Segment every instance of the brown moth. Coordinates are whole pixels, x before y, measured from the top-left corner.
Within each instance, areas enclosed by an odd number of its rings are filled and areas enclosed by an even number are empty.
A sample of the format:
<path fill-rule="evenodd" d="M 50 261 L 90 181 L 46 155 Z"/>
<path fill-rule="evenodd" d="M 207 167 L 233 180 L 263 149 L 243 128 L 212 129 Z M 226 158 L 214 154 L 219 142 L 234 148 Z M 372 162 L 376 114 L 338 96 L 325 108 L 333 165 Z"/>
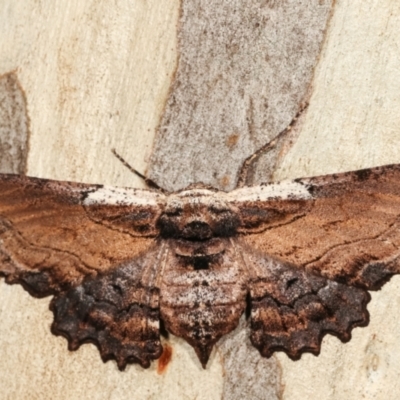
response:
<path fill-rule="evenodd" d="M 0 271 L 8 283 L 19 283 L 35 297 L 53 296 L 50 307 L 54 314 L 52 332 L 67 338 L 70 350 L 77 350 L 82 343 L 90 342 L 96 344 L 104 361 L 115 359 L 121 371 L 130 362 L 146 367 L 161 355 L 160 322 L 173 334 L 183 338 L 194 348 L 204 368 L 214 345 L 221 337 L 234 329 L 246 308 L 250 311 L 251 340 L 262 356 L 269 357 L 276 351 L 283 351 L 296 361 L 304 351 L 319 354 L 322 338 L 328 332 L 345 342 L 349 340 L 353 327 L 368 325 L 367 304 L 371 298 L 367 290 L 377 290 L 395 274 L 400 272 L 400 164 L 358 171 L 236 189 L 227 193 L 199 185 L 168 195 L 156 191 L 62 182 L 11 175 L 0 175 Z"/>

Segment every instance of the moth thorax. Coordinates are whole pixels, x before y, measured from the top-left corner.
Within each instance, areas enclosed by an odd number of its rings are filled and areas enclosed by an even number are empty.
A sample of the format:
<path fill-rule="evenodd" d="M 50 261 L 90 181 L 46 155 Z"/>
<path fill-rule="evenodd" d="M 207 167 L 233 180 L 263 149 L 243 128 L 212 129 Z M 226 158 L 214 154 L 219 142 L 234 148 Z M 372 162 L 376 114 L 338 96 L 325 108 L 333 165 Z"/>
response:
<path fill-rule="evenodd" d="M 205 241 L 217 237 L 229 237 L 235 235 L 240 222 L 238 215 L 228 204 L 220 201 L 210 201 L 204 202 L 199 199 L 190 199 L 180 198 L 169 202 L 158 221 L 158 226 L 163 237 L 168 238 L 180 238 L 193 241 Z"/>

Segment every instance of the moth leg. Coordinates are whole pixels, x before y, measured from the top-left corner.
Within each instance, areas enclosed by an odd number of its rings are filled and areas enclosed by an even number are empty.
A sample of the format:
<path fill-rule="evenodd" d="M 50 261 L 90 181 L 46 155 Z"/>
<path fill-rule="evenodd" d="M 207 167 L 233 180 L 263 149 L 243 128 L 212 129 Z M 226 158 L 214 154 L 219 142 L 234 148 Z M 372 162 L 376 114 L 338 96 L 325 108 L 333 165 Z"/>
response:
<path fill-rule="evenodd" d="M 284 351 L 293 360 L 299 359 L 304 352 L 310 352 L 315 355 L 319 354 L 323 336 L 328 333 L 335 335 L 344 343 L 351 339 L 351 330 L 355 327 L 368 325 L 369 315 L 366 306 L 370 299 L 370 294 L 366 290 L 343 284 L 299 270 L 295 267 L 267 257 L 248 253 L 244 258 L 247 266 L 252 272 L 252 277 L 250 285 L 251 309 L 251 341 L 264 357 L 269 357 L 276 351 Z"/>
<path fill-rule="evenodd" d="M 64 336 L 68 339 L 70 350 L 76 350 L 84 343 L 93 343 L 97 345 L 104 362 L 114 358 L 120 370 L 125 369 L 127 363 L 137 363 L 145 368 L 149 367 L 152 360 L 159 358 L 162 353 L 159 328 L 159 287 L 154 285 L 157 279 L 160 267 L 163 261 L 164 245 L 160 249 L 150 252 L 117 267 L 111 273 L 87 279 L 80 285 L 55 297 L 52 301 L 50 307 L 54 314 L 54 321 L 52 327 L 53 333 Z"/>

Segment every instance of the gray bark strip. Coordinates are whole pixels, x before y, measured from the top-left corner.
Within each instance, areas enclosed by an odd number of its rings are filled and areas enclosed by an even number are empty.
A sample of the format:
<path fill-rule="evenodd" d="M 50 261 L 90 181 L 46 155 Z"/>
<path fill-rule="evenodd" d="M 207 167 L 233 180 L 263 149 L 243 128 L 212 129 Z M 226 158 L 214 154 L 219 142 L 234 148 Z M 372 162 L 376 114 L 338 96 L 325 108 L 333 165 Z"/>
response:
<path fill-rule="evenodd" d="M 25 173 L 27 159 L 29 135 L 29 118 L 27 112 L 27 108 L 25 95 L 18 81 L 16 74 L 12 72 L 0 76 L 0 173 L 16 173 L 21 174 Z"/>
<path fill-rule="evenodd" d="M 318 58 L 332 6 L 332 0 L 301 2 L 297 0 L 278 1 L 264 0 L 239 1 L 209 0 L 198 1 L 183 0 L 179 35 L 180 47 L 180 57 L 175 79 L 155 141 L 147 176 L 167 190 L 177 190 L 195 182 L 202 182 L 228 191 L 235 187 L 240 169 L 244 160 L 270 141 L 288 126 L 304 102 L 308 100 L 309 87 Z M 279 399 L 282 395 L 281 370 L 275 356 L 265 361 L 250 344 L 244 328 L 247 324 L 242 320 L 241 329 L 237 329 L 217 345 L 226 372 L 223 389 L 223 399 L 243 398 L 243 387 L 249 398 L 261 398 Z M 269 181 L 282 153 L 295 140 L 297 128 L 290 134 L 282 138 L 274 149 L 255 161 L 247 184 Z M 243 373 L 250 378 L 244 387 Z"/>
<path fill-rule="evenodd" d="M 183 0 L 179 38 L 180 46 L 180 57 L 175 80 L 160 124 L 147 176 L 168 190 L 176 190 L 195 182 L 202 182 L 224 190 L 232 190 L 235 186 L 238 172 L 244 160 L 272 139 L 289 124 L 308 95 L 308 91 L 320 50 L 332 6 L 332 0 L 312 0 L 305 2 L 297 0 L 276 1 L 270 0 L 233 1 L 219 0 Z"/>
<path fill-rule="evenodd" d="M 242 317 L 236 330 L 224 337 L 218 345 L 218 349 L 223 358 L 224 368 L 225 373 L 224 378 L 223 391 L 222 400 L 240 400 L 244 399 L 259 400 L 277 400 L 281 399 L 284 388 L 282 381 L 282 372 L 278 362 L 274 356 L 268 359 L 261 357 L 259 351 L 250 343 L 250 332 L 249 325 L 243 317 Z"/>

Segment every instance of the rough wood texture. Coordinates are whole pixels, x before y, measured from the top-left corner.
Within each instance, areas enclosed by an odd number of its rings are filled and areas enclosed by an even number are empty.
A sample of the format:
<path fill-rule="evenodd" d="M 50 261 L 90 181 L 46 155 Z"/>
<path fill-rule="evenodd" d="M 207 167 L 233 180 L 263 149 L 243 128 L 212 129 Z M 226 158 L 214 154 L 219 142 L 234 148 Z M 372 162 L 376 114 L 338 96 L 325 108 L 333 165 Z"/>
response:
<path fill-rule="evenodd" d="M 202 182 L 224 190 L 232 190 L 235 186 L 239 169 L 244 160 L 287 127 L 300 108 L 301 102 L 307 100 L 307 93 L 319 54 L 333 0 L 290 1 L 257 0 L 245 1 L 206 0 L 202 1 L 184 0 L 182 4 L 181 25 L 179 35 L 179 65 L 158 132 L 149 170 L 149 176 L 167 190 L 176 190 L 195 182 Z M 224 161 L 214 165 L 210 165 L 210 160 Z"/>

